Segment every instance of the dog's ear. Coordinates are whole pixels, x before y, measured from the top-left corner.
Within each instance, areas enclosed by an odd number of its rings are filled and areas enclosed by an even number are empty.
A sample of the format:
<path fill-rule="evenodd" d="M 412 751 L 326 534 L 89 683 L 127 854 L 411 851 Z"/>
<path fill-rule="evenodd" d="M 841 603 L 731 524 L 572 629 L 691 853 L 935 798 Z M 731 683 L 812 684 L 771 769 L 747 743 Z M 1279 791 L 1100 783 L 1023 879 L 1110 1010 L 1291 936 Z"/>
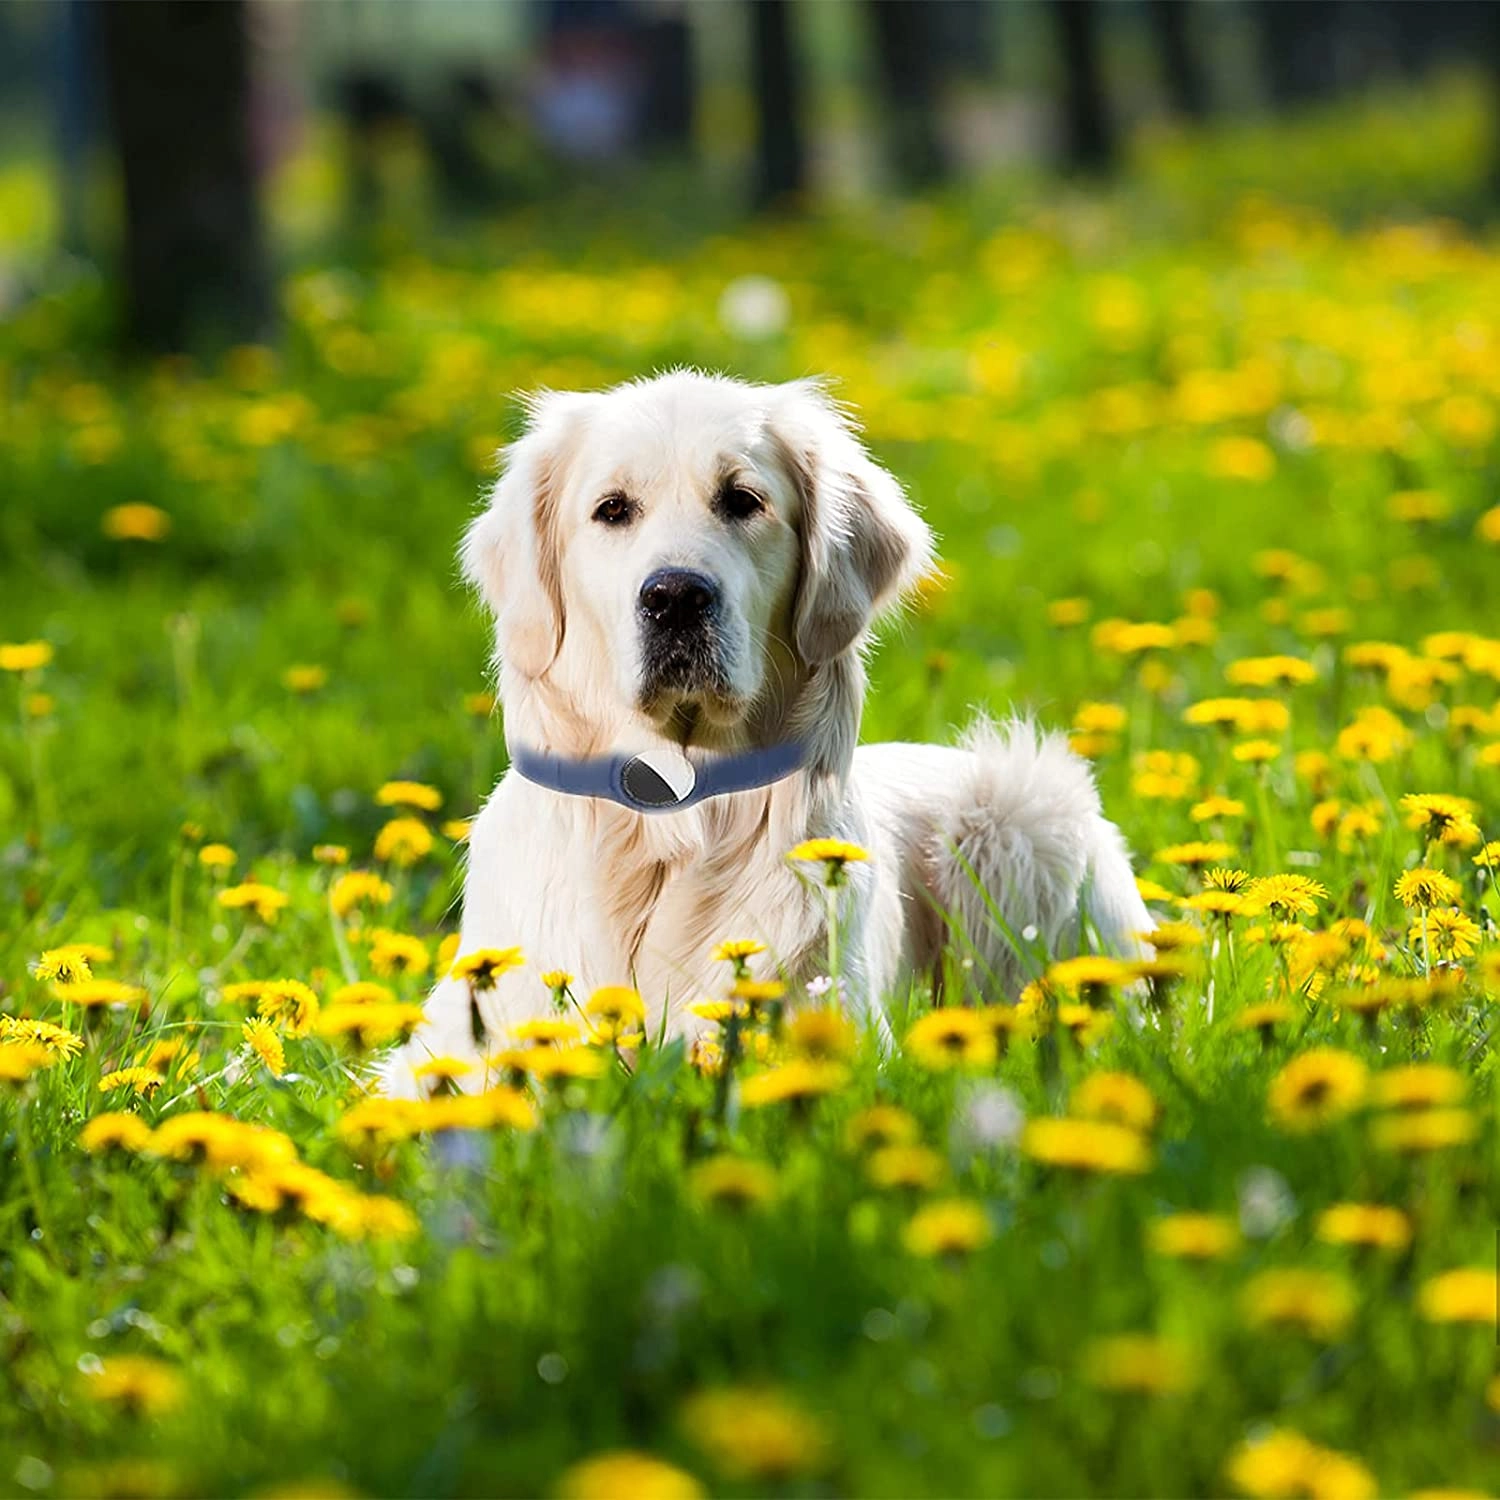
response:
<path fill-rule="evenodd" d="M 548 669 L 561 647 L 565 625 L 556 519 L 559 491 L 571 452 L 591 398 L 584 394 L 544 392 L 527 400 L 528 424 L 524 435 L 503 454 L 502 472 L 484 511 L 469 526 L 460 551 L 464 576 L 481 593 L 495 617 L 497 650 L 503 660 L 525 676 L 538 677 Z"/>
<path fill-rule="evenodd" d="M 801 494 L 801 575 L 794 616 L 795 645 L 808 664 L 826 663 L 859 644 L 880 614 L 897 602 L 931 565 L 932 535 L 893 476 L 869 458 L 842 411 L 815 382 L 798 382 L 780 387 L 770 429 L 782 447 Z"/>

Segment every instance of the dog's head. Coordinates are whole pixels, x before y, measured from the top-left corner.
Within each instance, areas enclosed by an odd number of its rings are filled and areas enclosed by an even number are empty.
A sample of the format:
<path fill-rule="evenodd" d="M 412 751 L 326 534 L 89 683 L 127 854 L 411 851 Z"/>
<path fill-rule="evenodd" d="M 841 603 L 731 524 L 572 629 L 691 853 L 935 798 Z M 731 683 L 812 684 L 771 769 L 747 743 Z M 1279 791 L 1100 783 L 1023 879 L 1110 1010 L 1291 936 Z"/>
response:
<path fill-rule="evenodd" d="M 930 535 L 892 476 L 869 459 L 840 410 L 814 382 L 761 387 L 682 371 L 600 393 L 546 393 L 530 402 L 528 431 L 507 453 L 502 478 L 464 541 L 463 565 L 495 613 L 497 650 L 509 674 L 554 682 L 588 712 L 615 719 L 637 715 L 662 733 L 730 740 L 777 691 L 808 670 L 859 648 L 876 617 L 916 580 L 930 558 Z"/>

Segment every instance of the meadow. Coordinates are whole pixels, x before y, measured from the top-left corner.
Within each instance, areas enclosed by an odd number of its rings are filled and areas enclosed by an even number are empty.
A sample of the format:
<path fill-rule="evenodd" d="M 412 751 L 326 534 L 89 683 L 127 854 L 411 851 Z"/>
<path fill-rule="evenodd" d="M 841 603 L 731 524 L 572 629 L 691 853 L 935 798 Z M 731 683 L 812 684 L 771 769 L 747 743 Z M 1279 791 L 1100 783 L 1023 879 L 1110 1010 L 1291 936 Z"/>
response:
<path fill-rule="evenodd" d="M 1500 1172 L 1494 1032 L 1500 995 L 1500 240 L 1437 211 L 1484 170 L 1472 99 L 1409 115 L 1372 113 L 1152 147 L 1111 191 L 1049 185 L 672 238 L 648 214 L 629 236 L 534 212 L 440 245 L 390 239 L 364 257 L 299 259 L 282 280 L 280 344 L 127 370 L 99 348 L 100 288 L 87 280 L 24 304 L 0 332 L 0 643 L 0 1491 L 32 1495 L 1236 1494 L 1321 1500 L 1500 1488 L 1496 1251 Z M 1032 712 L 1091 759 L 1161 927 L 1143 964 L 1048 962 L 1021 994 L 1000 993 L 957 953 L 943 1010 L 922 990 L 888 997 L 899 1044 L 888 1057 L 818 998 L 737 981 L 753 932 L 723 932 L 722 1044 L 692 1054 L 638 1033 L 630 991 L 577 995 L 546 954 L 454 952 L 464 827 L 505 765 L 480 611 L 458 582 L 452 553 L 529 388 L 595 386 L 683 361 L 768 380 L 827 372 L 941 535 L 942 567 L 875 656 L 866 738 L 951 738 L 974 710 Z M 434 1058 L 426 1102 L 396 1106 L 369 1093 L 372 1060 L 415 1027 L 432 976 L 457 963 L 474 985 L 552 987 L 559 1017 L 498 1054 L 478 1096 Z M 1393 212 L 1352 213 L 1360 185 Z"/>

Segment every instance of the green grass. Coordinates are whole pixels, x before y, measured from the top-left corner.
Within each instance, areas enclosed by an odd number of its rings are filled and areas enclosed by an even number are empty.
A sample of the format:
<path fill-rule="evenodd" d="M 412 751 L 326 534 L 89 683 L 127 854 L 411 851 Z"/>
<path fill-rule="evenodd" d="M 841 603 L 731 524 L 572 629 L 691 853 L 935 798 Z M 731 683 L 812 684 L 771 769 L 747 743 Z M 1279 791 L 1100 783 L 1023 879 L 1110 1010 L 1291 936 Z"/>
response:
<path fill-rule="evenodd" d="M 1479 835 L 1500 838 L 1500 656 L 1496 631 L 1500 261 L 1494 239 L 1435 223 L 1397 231 L 1190 188 L 1193 170 L 1272 179 L 1278 159 L 1324 161 L 1339 215 L 1393 127 L 1367 110 L 1343 125 L 1222 138 L 1155 162 L 1106 199 L 1053 193 L 997 211 L 952 201 L 745 231 L 665 249 L 652 229 L 589 240 L 538 215 L 445 248 L 290 274 L 281 349 L 127 373 L 94 351 L 92 294 L 41 298 L 0 332 L 5 502 L 0 509 L 0 641 L 51 643 L 45 668 L 0 675 L 0 1011 L 74 1026 L 84 1050 L 0 1091 L 0 1489 L 45 1494 L 267 1493 L 326 1484 L 371 1494 L 531 1494 L 599 1451 L 644 1450 L 724 1493 L 1222 1493 L 1232 1452 L 1274 1426 L 1356 1457 L 1380 1492 L 1500 1484 L 1493 1284 L 1500 1175 L 1491 1035 L 1500 991 L 1499 900 L 1471 845 L 1430 850 L 1478 931 L 1455 967 L 1411 937 L 1392 883 L 1425 853 L 1397 799 L 1426 791 L 1470 798 Z M 454 1131 L 356 1149 L 335 1128 L 357 1097 L 358 1061 L 321 1037 L 285 1037 L 285 1077 L 246 1057 L 228 983 L 295 977 L 323 997 L 370 967 L 369 948 L 329 911 L 322 843 L 371 868 L 379 785 L 399 775 L 438 787 L 445 818 L 471 814 L 504 766 L 499 728 L 463 701 L 486 687 L 487 626 L 458 584 L 452 552 L 525 387 L 601 384 L 681 361 L 771 380 L 829 371 L 940 533 L 948 572 L 877 656 L 865 737 L 948 738 L 975 707 L 1069 727 L 1083 704 L 1119 704 L 1125 724 L 1086 745 L 1142 874 L 1186 898 L 1200 881 L 1155 852 L 1192 838 L 1224 838 L 1233 867 L 1311 876 L 1328 892 L 1268 944 L 1264 915 L 1218 921 L 1161 1012 L 1123 1000 L 1107 1033 L 1080 1044 L 1045 1018 L 998 1061 L 946 1072 L 860 1042 L 846 1085 L 807 1108 L 716 1109 L 716 1087 L 673 1048 L 644 1047 L 637 1069 L 536 1092 L 536 1130 Z M 237 1198 L 258 1176 L 79 1147 L 90 1117 L 128 1107 L 151 1126 L 198 1108 L 272 1126 L 335 1182 L 406 1205 L 415 1233 L 360 1236 L 340 1214 L 254 1211 Z M 1267 1111 L 1271 1080 L 1311 1047 L 1339 1048 L 1374 1075 L 1419 1060 L 1458 1071 L 1474 1140 L 1416 1156 L 1377 1145 L 1388 1111 L 1365 1099 L 1317 1130 L 1289 1131 Z M 1145 1173 L 1076 1175 L 1045 1168 L 1015 1140 L 1016 1119 L 1064 1114 L 1080 1079 L 1107 1069 L 1139 1078 L 1159 1104 Z M 1325 1338 L 1253 1325 L 1243 1290 L 1263 1270 L 1319 1268 L 1352 1292 L 1353 1312 Z M 846 1125 L 877 1099 L 908 1110 L 946 1175 L 927 1192 L 875 1188 Z M 453 928 L 459 849 L 442 834 L 371 919 L 437 945 Z M 779 1467 L 750 1469 L 758 1394 L 726 1436 L 688 1403 L 720 1387 L 774 1389 L 819 1430 Z M 1291 705 L 1283 751 L 1262 771 L 1233 757 L 1235 739 L 1183 722 L 1189 703 L 1241 691 Z M 32 970 L 41 953 L 75 941 L 109 948 L 99 973 L 146 989 L 148 1003 L 83 1016 Z M 1096 1340 L 1151 1332 L 1155 1374 L 1180 1352 L 1196 1377 L 1180 1394 L 1101 1390 Z M 929 1198 L 980 1204 L 992 1237 L 969 1256 L 925 1258 L 903 1232 Z M 1340 1200 L 1393 1205 L 1409 1216 L 1409 1248 L 1361 1252 L 1319 1239 L 1320 1214 Z M 1152 1249 L 1152 1222 L 1189 1209 L 1238 1219 L 1243 1234 L 1225 1258 L 1194 1266 Z M 721 1151 L 771 1165 L 776 1199 L 741 1213 L 700 1201 L 691 1169 Z M 747 273 L 778 279 L 792 307 L 785 330 L 750 341 L 720 323 L 723 288 Z M 163 1361 L 177 1397 L 152 1414 L 102 1397 L 90 1374 L 129 1354 Z M 1452 1325 L 1423 1315 L 1422 1287 L 1458 1266 L 1491 1273 L 1489 1313 Z M 171 1039 L 199 1054 L 141 1099 L 97 1082 Z M 1276 652 L 1313 663 L 1315 683 L 1265 692 L 1227 685 L 1230 663 Z M 292 898 L 269 928 L 217 905 L 217 889 L 253 874 Z M 1094 634 L 1108 619 L 1172 623 L 1171 646 L 1125 655 Z M 1341 731 L 1374 704 L 1396 715 L 1386 760 L 1362 759 Z M 160 541 L 113 540 L 103 521 L 123 504 L 159 506 L 171 528 Z M 1373 807 L 1375 832 L 1346 846 L 1314 830 L 1314 806 Z M 1434 125 L 1473 182 L 1479 141 L 1467 95 Z M 1418 989 L 1367 1025 L 1349 1003 L 1379 972 Z M 1297 1493 L 1363 1493 L 1364 1473 L 1302 1463 Z M 1264 1042 L 1235 1016 L 1275 996 L 1290 1014 Z M 1307 937 L 1348 918 L 1371 925 L 1352 952 Z M 1345 660 L 1365 639 L 1404 647 L 1381 672 Z M 196 856 L 205 840 L 237 851 L 233 876 L 215 876 Z M 1200 826 L 1190 809 L 1215 791 L 1245 804 Z M 1012 1002 L 959 969 L 955 999 Z M 903 1038 L 927 1000 L 890 997 Z M 1086 600 L 1086 623 L 1056 624 L 1057 600 Z M 288 668 L 322 667 L 316 691 L 290 690 Z M 1193 757 L 1152 780 L 1147 752 Z M 383 980 L 415 1002 L 431 976 Z"/>

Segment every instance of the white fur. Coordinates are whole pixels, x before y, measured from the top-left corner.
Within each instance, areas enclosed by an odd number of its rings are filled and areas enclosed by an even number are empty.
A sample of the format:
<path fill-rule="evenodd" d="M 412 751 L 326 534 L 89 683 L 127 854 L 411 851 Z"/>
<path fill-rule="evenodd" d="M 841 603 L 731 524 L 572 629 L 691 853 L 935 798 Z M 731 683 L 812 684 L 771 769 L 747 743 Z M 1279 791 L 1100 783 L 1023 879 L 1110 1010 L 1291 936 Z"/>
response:
<path fill-rule="evenodd" d="M 480 1000 L 492 1046 L 518 1021 L 550 1013 L 542 970 L 568 970 L 581 997 L 602 984 L 632 982 L 647 1002 L 651 1032 L 693 1036 L 692 1001 L 723 990 L 727 973 L 708 956 L 719 938 L 758 938 L 768 947 L 756 967 L 804 982 L 827 967 L 823 897 L 784 857 L 796 842 L 825 834 L 865 845 L 872 857 L 852 873 L 841 932 L 844 999 L 883 1026 L 882 998 L 907 979 L 936 976 L 944 942 L 952 942 L 990 998 L 1012 997 L 1043 960 L 1090 946 L 1130 954 L 1152 922 L 1136 891 L 1122 836 L 1103 816 L 1089 769 L 1063 742 L 1024 723 L 973 727 L 959 748 L 890 743 L 856 748 L 869 629 L 929 565 L 931 536 L 894 479 L 867 456 L 845 416 L 813 382 L 760 387 L 684 371 L 594 394 L 544 395 L 464 547 L 465 568 L 494 611 L 502 706 L 510 739 L 572 757 L 637 751 L 670 741 L 699 762 L 726 751 L 798 737 L 811 747 L 807 768 L 770 787 L 711 800 L 684 812 L 650 815 L 549 791 L 508 772 L 471 828 L 460 951 L 520 945 L 529 961 Z M 712 575 L 722 587 L 721 680 L 703 691 L 643 693 L 645 662 L 634 604 L 642 579 L 659 566 L 688 566 Z M 386 1069 L 391 1092 L 414 1094 L 413 1066 L 428 1054 L 474 1055 L 467 988 L 448 980 L 430 996 L 427 1024 Z M 762 496 L 766 511 L 748 520 L 728 520 L 714 500 L 727 475 Z M 637 507 L 630 526 L 609 529 L 593 518 L 601 497 L 618 491 Z"/>

